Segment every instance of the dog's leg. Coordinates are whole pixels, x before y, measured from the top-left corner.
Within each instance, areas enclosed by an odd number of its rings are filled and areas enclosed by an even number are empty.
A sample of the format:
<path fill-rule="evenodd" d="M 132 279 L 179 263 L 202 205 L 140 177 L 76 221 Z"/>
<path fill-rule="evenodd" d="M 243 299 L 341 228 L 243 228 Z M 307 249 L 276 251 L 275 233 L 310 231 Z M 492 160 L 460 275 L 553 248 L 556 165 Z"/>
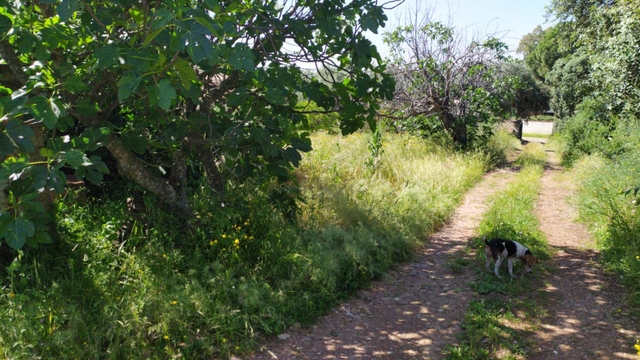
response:
<path fill-rule="evenodd" d="M 513 264 L 514 260 L 513 259 L 509 259 L 508 262 L 508 270 L 511 277 L 515 277 L 513 273 Z"/>
<path fill-rule="evenodd" d="M 486 250 L 485 252 L 486 266 L 486 270 L 491 271 L 490 268 L 490 257 Z"/>
<path fill-rule="evenodd" d="M 494 274 L 499 278 L 501 278 L 501 277 L 498 270 L 500 265 L 502 261 L 502 258 L 498 258 L 495 262 Z"/>

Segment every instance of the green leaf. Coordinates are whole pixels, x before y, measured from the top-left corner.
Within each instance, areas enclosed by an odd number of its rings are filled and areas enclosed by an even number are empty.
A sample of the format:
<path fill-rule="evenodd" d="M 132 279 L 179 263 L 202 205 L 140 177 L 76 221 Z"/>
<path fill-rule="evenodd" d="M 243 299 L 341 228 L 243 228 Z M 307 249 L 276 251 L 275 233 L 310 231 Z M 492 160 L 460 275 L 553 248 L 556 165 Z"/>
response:
<path fill-rule="evenodd" d="M 309 138 L 292 138 L 291 141 L 291 146 L 296 149 L 303 152 L 308 152 L 312 150 L 311 141 Z"/>
<path fill-rule="evenodd" d="M 23 125 L 20 121 L 16 120 L 10 120 L 5 126 L 5 132 L 8 137 L 12 143 L 13 146 L 17 146 L 21 151 L 28 152 L 32 152 L 34 148 L 33 137 L 34 139 L 34 132 L 29 126 Z"/>
<path fill-rule="evenodd" d="M 76 104 L 76 110 L 81 114 L 90 117 L 92 117 L 99 113 L 99 107 L 97 103 L 93 101 L 89 98 L 81 98 Z"/>
<path fill-rule="evenodd" d="M 0 14 L 0 34 L 5 34 L 9 32 L 13 26 L 13 23 L 11 19 L 7 16 L 3 14 Z"/>
<path fill-rule="evenodd" d="M 59 193 L 63 193 L 66 182 L 66 175 L 62 171 L 54 169 L 50 169 L 48 175 L 47 187 L 52 188 Z"/>
<path fill-rule="evenodd" d="M 197 64 L 206 58 L 211 63 L 217 60 L 218 55 L 215 46 L 207 36 L 211 36 L 211 32 L 204 26 L 194 21 L 191 24 L 186 30 L 179 39 L 177 50 L 181 51 L 186 48 L 187 51 L 193 62 L 193 63 Z"/>
<path fill-rule="evenodd" d="M 103 179 L 103 173 L 100 172 L 95 170 L 96 169 L 89 168 L 86 172 L 85 178 L 93 184 L 96 185 L 100 185 Z"/>
<path fill-rule="evenodd" d="M 37 243 L 42 244 L 51 244 L 53 241 L 50 235 L 47 231 L 36 231 L 34 237 Z"/>
<path fill-rule="evenodd" d="M 121 53 L 120 49 L 116 45 L 109 44 L 99 48 L 95 51 L 94 55 L 98 62 L 98 69 L 105 69 L 114 65 L 118 63 Z"/>
<path fill-rule="evenodd" d="M 100 157 L 95 155 L 93 155 L 89 158 L 92 163 L 94 168 L 98 171 L 102 173 L 108 174 L 110 172 L 106 164 L 102 161 Z"/>
<path fill-rule="evenodd" d="M 19 218 L 15 218 L 9 225 L 6 231 L 5 236 L 6 243 L 12 248 L 16 250 L 20 250 L 24 245 L 27 237 L 33 236 L 35 231 L 35 225 L 30 221 L 25 219 Z"/>
<path fill-rule="evenodd" d="M 242 44 L 237 44 L 234 48 L 234 52 L 232 52 L 228 59 L 230 65 L 234 68 L 238 70 L 243 70 L 251 72 L 255 70 L 254 56 L 250 49 L 246 48 L 246 45 Z"/>
<path fill-rule="evenodd" d="M 76 169 L 82 166 L 92 165 L 85 156 L 83 152 L 79 150 L 75 149 L 71 149 L 64 154 L 64 159 L 72 168 Z"/>
<path fill-rule="evenodd" d="M 60 109 L 53 99 L 49 99 L 42 96 L 37 96 L 28 100 L 32 104 L 31 108 L 31 112 L 36 120 L 42 121 L 49 129 L 53 129 L 55 126 L 61 114 L 61 110 Z"/>
<path fill-rule="evenodd" d="M 60 16 L 61 20 L 66 22 L 67 21 L 72 17 L 74 12 L 78 9 L 79 5 L 79 4 L 78 0 L 62 0 L 60 4 L 57 8 L 56 11 L 59 16 Z"/>
<path fill-rule="evenodd" d="M 375 34 L 377 34 L 378 24 L 376 20 L 371 14 L 367 13 L 368 14 L 363 15 L 361 19 L 361 25 L 363 30 L 365 31 L 369 30 Z"/>
<path fill-rule="evenodd" d="M 182 59 L 177 59 L 173 64 L 175 70 L 176 70 L 184 88 L 188 91 L 191 89 L 192 82 L 197 80 L 197 75 L 194 69 L 191 65 L 191 63 L 186 60 Z"/>
<path fill-rule="evenodd" d="M 177 96 L 176 92 L 171 83 L 168 79 L 162 79 L 158 85 L 158 106 L 165 110 L 169 110 L 172 100 L 176 98 Z"/>
<path fill-rule="evenodd" d="M 46 46 L 41 43 L 37 43 L 35 46 L 35 50 L 34 55 L 36 59 L 42 62 L 45 62 L 49 60 L 51 55 L 50 51 Z"/>
<path fill-rule="evenodd" d="M 44 147 L 40 149 L 40 155 L 43 157 L 50 158 L 54 156 L 55 155 L 54 151 L 51 150 Z"/>
<path fill-rule="evenodd" d="M 127 99 L 137 88 L 141 81 L 142 77 L 137 77 L 132 74 L 127 74 L 118 81 L 118 97 L 120 101 Z"/>
<path fill-rule="evenodd" d="M 154 32 L 159 29 L 164 29 L 167 24 L 174 18 L 173 14 L 168 10 L 166 9 L 162 9 L 153 14 L 155 15 L 155 19 L 153 20 L 151 28 Z"/>
<path fill-rule="evenodd" d="M 145 39 L 143 44 L 142 47 L 145 47 L 149 45 L 157 35 L 161 33 L 164 29 L 164 27 L 161 27 L 149 34 L 147 36 Z"/>
<path fill-rule="evenodd" d="M 78 76 L 72 76 L 64 80 L 63 85 L 63 86 L 68 92 L 72 93 L 76 93 L 85 91 L 89 89 L 88 85 L 83 81 L 82 77 Z"/>
<path fill-rule="evenodd" d="M 147 148 L 148 142 L 146 138 L 140 134 L 131 132 L 127 132 L 122 134 L 120 138 L 124 147 L 130 150 L 139 154 L 144 154 Z"/>

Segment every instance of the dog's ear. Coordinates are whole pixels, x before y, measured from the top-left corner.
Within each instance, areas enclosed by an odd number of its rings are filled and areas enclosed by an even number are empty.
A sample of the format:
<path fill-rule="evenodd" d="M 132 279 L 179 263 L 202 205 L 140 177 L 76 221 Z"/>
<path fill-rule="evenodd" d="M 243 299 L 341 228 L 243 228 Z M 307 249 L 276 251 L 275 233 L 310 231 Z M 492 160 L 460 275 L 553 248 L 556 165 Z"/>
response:
<path fill-rule="evenodd" d="M 535 256 L 531 256 L 530 258 L 531 266 L 532 266 L 540 262 L 538 258 Z"/>

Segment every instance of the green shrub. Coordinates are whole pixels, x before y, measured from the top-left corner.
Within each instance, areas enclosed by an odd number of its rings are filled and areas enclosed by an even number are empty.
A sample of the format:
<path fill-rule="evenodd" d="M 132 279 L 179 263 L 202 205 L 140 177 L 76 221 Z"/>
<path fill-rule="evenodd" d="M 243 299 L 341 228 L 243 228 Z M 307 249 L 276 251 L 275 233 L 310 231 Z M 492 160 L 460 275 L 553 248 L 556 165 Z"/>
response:
<path fill-rule="evenodd" d="M 565 165 L 570 165 L 584 155 L 599 153 L 606 157 L 613 159 L 627 152 L 640 149 L 640 123 L 635 119 L 631 118 L 621 119 L 611 115 L 603 105 L 594 100 L 590 100 L 583 103 L 580 107 L 580 111 L 573 117 L 562 120 L 558 124 L 558 130 L 567 142 L 562 152 L 562 160 Z"/>
<path fill-rule="evenodd" d="M 614 269 L 622 275 L 622 279 L 631 293 L 631 298 L 636 306 L 640 306 L 640 290 L 637 285 L 640 281 L 640 241 L 637 236 L 640 231 L 640 215 L 639 211 L 640 195 L 640 165 L 638 161 L 640 152 L 629 152 L 619 157 L 614 161 L 595 156 L 589 157 L 577 162 L 572 171 L 579 184 L 576 198 L 580 217 L 584 222 L 588 224 L 597 241 L 599 247 L 602 251 L 602 259 L 608 268 Z"/>
<path fill-rule="evenodd" d="M 488 162 L 492 168 L 502 165 L 507 161 L 507 157 L 515 151 L 518 144 L 517 138 L 505 130 L 500 130 L 495 132 L 493 136 L 489 140 L 484 150 L 488 158 Z"/>

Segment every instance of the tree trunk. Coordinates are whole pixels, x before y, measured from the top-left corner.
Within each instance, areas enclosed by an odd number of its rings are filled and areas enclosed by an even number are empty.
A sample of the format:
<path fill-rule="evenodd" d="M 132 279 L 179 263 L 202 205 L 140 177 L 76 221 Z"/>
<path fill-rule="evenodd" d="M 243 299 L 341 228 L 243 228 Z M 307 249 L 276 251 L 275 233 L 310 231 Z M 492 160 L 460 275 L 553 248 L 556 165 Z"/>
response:
<path fill-rule="evenodd" d="M 188 204 L 179 201 L 179 197 L 177 192 L 166 179 L 156 176 L 150 171 L 128 150 L 124 146 L 120 140 L 116 135 L 111 135 L 105 146 L 111 153 L 117 161 L 118 165 L 118 169 L 121 174 L 130 178 L 143 187 L 171 204 L 175 204 L 183 211 L 189 211 Z"/>
<path fill-rule="evenodd" d="M 456 144 L 462 147 L 466 147 L 468 144 L 468 139 L 467 128 L 465 124 L 461 123 L 456 123 L 453 128 L 453 139 Z"/>
<path fill-rule="evenodd" d="M 460 122 L 456 120 L 455 116 L 447 112 L 442 114 L 441 115 L 442 122 L 445 129 L 451 136 L 454 143 L 462 147 L 466 146 L 468 142 L 467 128 L 465 124 Z"/>
<path fill-rule="evenodd" d="M 188 202 L 187 185 L 187 175 L 186 177 L 187 170 L 188 156 L 181 151 L 174 152 L 174 163 L 171 169 L 171 175 L 169 181 L 170 185 L 177 191 L 177 202 L 178 207 L 190 210 L 190 206 Z"/>
<path fill-rule="evenodd" d="M 197 156 L 204 168 L 208 182 L 212 189 L 217 192 L 219 196 L 222 196 L 225 187 L 223 178 L 216 161 L 216 156 L 212 150 L 212 144 L 202 137 L 205 135 L 194 130 L 191 130 L 188 140 L 188 145 L 192 150 L 196 152 Z"/>

